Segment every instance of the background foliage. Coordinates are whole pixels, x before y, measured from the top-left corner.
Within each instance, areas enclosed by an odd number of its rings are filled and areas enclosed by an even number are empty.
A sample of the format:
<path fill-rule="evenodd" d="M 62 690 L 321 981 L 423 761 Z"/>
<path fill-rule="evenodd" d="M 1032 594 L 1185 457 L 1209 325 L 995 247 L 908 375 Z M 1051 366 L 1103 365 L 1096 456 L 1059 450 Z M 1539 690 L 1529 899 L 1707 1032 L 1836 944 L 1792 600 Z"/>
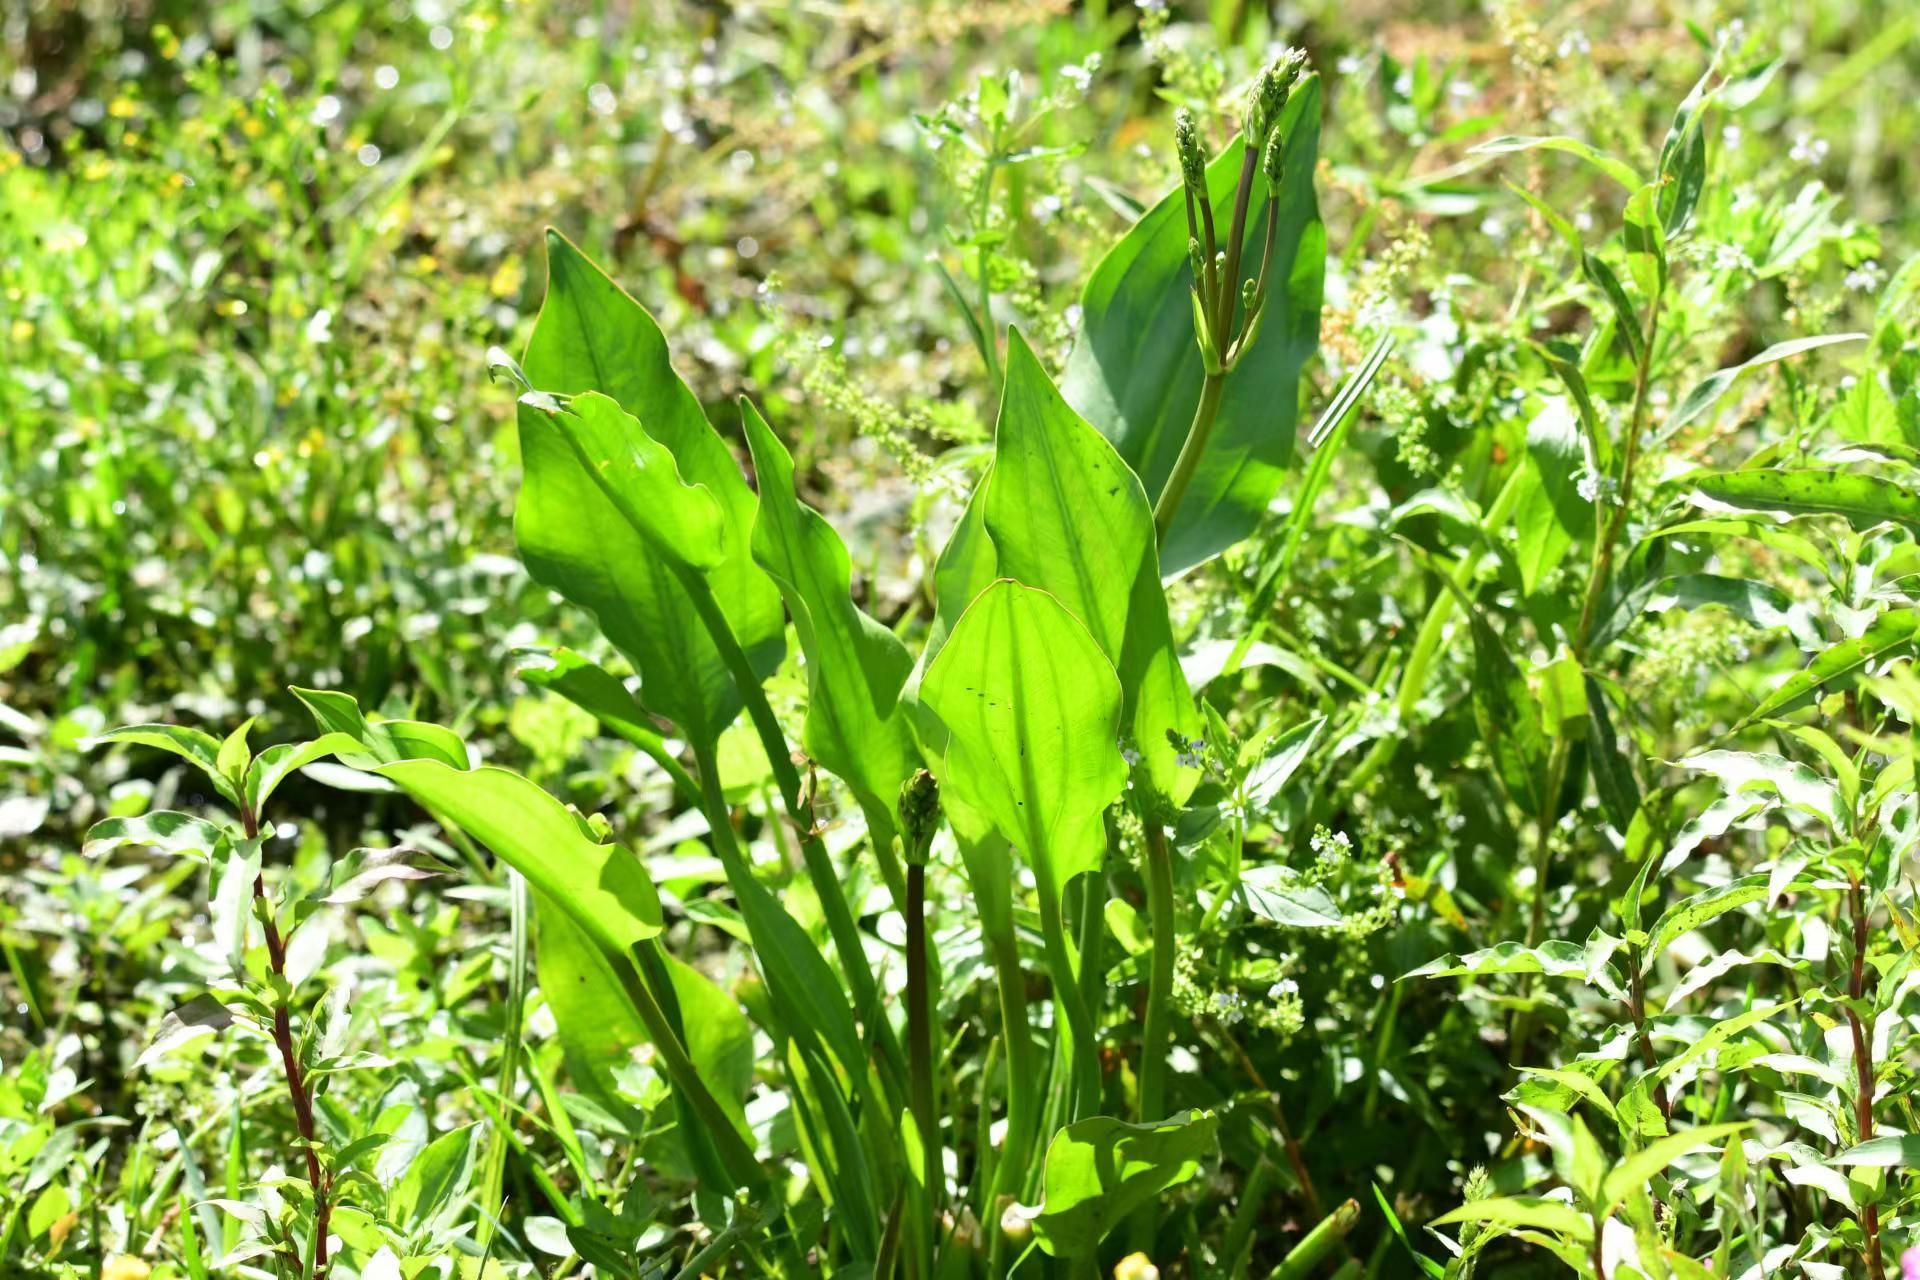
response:
<path fill-rule="evenodd" d="M 1027 358 L 1070 387 L 1086 279 L 1103 252 L 1177 180 L 1171 110 L 1193 106 L 1224 145 L 1242 86 L 1282 42 L 1308 50 L 1323 99 L 1316 182 L 1327 239 L 1321 342 L 1298 399 L 1304 430 L 1385 336 L 1396 350 L 1333 442 L 1292 449 L 1278 499 L 1246 540 L 1172 586 L 1170 628 L 1203 712 L 1202 785 L 1181 820 L 1171 1101 L 1220 1114 L 1217 1137 L 1160 1208 L 1163 1275 L 1264 1274 L 1349 1197 L 1361 1211 L 1340 1249 L 1369 1274 L 1617 1272 L 1592 1224 L 1612 1215 L 1711 1274 L 1860 1274 L 1868 1202 L 1889 1260 L 1914 1238 L 1912 783 L 1914 471 L 1920 436 L 1914 254 L 1920 16 L 1901 4 L 1327 5 L 766 5 L 9 2 L 0 19 L 0 1004 L 0 1272 L 133 1276 L 275 1265 L 263 1246 L 306 1182 L 273 1034 L 207 1036 L 191 1002 L 224 972 L 238 907 L 224 856 L 149 831 L 83 854 L 96 822 L 231 807 L 191 764 L 139 743 L 88 747 L 114 724 L 253 725 L 255 753 L 312 736 L 294 687 L 343 691 L 367 710 L 453 726 L 475 763 L 508 765 L 621 834 L 661 889 L 664 950 L 726 992 L 700 1052 L 728 1065 L 763 1154 L 796 1143 L 757 1024 L 764 1000 L 710 835 L 655 724 L 620 727 L 548 692 L 613 650 L 523 568 L 512 525 L 524 434 L 487 351 L 524 352 L 546 288 L 541 226 L 558 227 L 654 312 L 692 393 L 765 482 L 772 454 L 733 407 L 750 394 L 846 545 L 854 598 L 917 653 L 937 610 L 932 567 L 989 455 L 1001 394 Z M 664 1073 L 606 1001 L 594 954 L 460 831 L 323 763 L 285 777 L 253 838 L 276 893 L 318 899 L 274 967 L 324 1067 L 317 1130 L 337 1155 L 366 1137 L 336 1275 L 681 1267 L 722 1219 L 692 1199 Z M 952 851 L 934 869 L 951 1143 L 971 1150 L 1002 999 Z M 1106 1088 L 1133 1091 L 1147 892 L 1129 829 L 1107 909 Z M 750 853 L 785 849 L 779 771 L 742 724 L 717 746 Z M 1701 164 L 1688 215 L 1636 207 L 1608 164 L 1494 138 L 1577 138 L 1644 178 Z M 816 808 L 836 858 L 874 823 L 875 798 L 821 776 Z M 897 938 L 879 867 L 859 859 L 848 885 L 886 976 Z M 1850 1018 L 1870 1023 L 1879 1145 L 1863 1154 Z M 809 680 L 790 643 L 767 688 L 796 743 Z M 1719 1151 L 1637 1166 L 1655 1115 Z M 1641 427 L 1649 444 L 1625 493 L 1604 447 Z M 785 897 L 818 937 L 828 926 L 798 878 Z M 1690 101 L 1716 47 L 1731 87 Z M 1841 474 L 1841 481 L 1736 478 L 1748 467 Z M 414 849 L 413 861 L 355 863 L 360 845 Z"/>

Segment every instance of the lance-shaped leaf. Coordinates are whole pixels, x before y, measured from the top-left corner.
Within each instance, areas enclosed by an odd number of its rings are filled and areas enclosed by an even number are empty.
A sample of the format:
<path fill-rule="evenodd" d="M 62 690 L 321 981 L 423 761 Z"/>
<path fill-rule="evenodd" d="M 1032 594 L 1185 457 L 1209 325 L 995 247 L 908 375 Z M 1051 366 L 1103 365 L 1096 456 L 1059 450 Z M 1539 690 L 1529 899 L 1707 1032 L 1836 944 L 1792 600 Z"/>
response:
<path fill-rule="evenodd" d="M 292 773 L 308 765 L 344 750 L 353 750 L 356 745 L 351 738 L 322 736 L 318 739 L 297 743 L 284 743 L 268 747 L 251 760 L 244 776 L 244 792 L 247 804 L 254 815 L 260 815 L 267 801 L 280 784 Z"/>
<path fill-rule="evenodd" d="M 1910 485 L 1856 472 L 1803 469 L 1756 468 L 1748 470 L 1702 474 L 1691 479 L 1695 490 L 1710 500 L 1738 508 L 1790 514 L 1830 514 L 1843 516 L 1856 528 L 1865 529 L 1890 520 L 1920 529 L 1920 497 Z"/>
<path fill-rule="evenodd" d="M 85 740 L 80 744 L 83 749 L 110 743 L 125 743 L 151 747 L 186 759 L 205 774 L 217 792 L 237 807 L 241 804 L 239 793 L 220 765 L 221 742 L 204 731 L 190 727 L 161 724 L 138 724 L 117 728 Z"/>
<path fill-rule="evenodd" d="M 1119 676 L 1124 699 L 1123 722 L 1157 794 L 1174 806 L 1184 802 L 1199 780 L 1199 770 L 1179 764 L 1179 757 L 1204 728 L 1174 648 L 1155 544 L 1152 510 L 1141 484 L 1110 443 L 1069 407 L 1025 342 L 1016 332 L 1010 334 L 1006 378 L 996 435 L 995 460 L 985 497 L 984 523 L 995 553 L 997 574 L 1046 591 L 1085 625 Z"/>
<path fill-rule="evenodd" d="M 618 419 L 596 408 L 594 421 L 578 426 L 523 400 L 519 417 L 524 476 L 514 527 L 522 555 L 534 579 L 594 614 L 602 630 L 642 673 L 642 703 L 692 735 L 713 740 L 741 708 L 738 692 L 676 575 L 676 562 L 700 565 L 754 671 L 764 676 L 777 667 L 784 653 L 784 621 L 778 591 L 752 560 L 748 546 L 756 502 L 733 455 L 706 419 L 695 397 L 672 369 L 664 337 L 650 315 L 562 237 L 549 233 L 549 289 L 523 365 L 537 390 L 572 397 L 601 392 L 632 417 Z M 666 449 L 684 486 L 703 487 L 719 514 L 717 524 L 706 514 L 662 544 L 631 522 L 637 504 L 648 517 L 634 459 L 649 452 L 642 438 Z M 703 503 L 676 497 L 673 511 L 694 513 Z M 577 446 L 599 444 L 591 465 Z M 658 492 L 658 483 L 648 478 L 645 492 Z"/>
<path fill-rule="evenodd" d="M 924 679 L 920 698 L 946 748 L 939 766 L 942 791 L 986 816 L 1000 836 L 1016 846 L 1034 868 L 1041 892 L 1057 897 L 1074 876 L 1098 866 L 1104 849 L 1101 815 L 1124 788 L 1127 770 L 1116 746 L 1121 696 L 1114 670 L 1084 625 L 1045 592 L 1002 579 L 984 591 L 962 617 Z"/>
<path fill-rule="evenodd" d="M 1662 429 L 1662 435 L 1671 435 L 1701 417 L 1747 372 L 1808 351 L 1835 344 L 1864 340 L 1868 335 L 1864 333 L 1807 336 L 1780 343 L 1768 348 L 1742 364 L 1718 370 L 1704 379 L 1689 390 Z"/>
<path fill-rule="evenodd" d="M 1558 978 L 1574 978 L 1593 984 L 1614 999 L 1626 999 L 1620 975 L 1604 954 L 1604 948 L 1590 948 L 1565 940 L 1551 940 L 1534 949 L 1515 942 L 1506 942 L 1462 956 L 1447 954 L 1404 975 L 1403 979 L 1504 974 L 1536 974 Z"/>
<path fill-rule="evenodd" d="M 851 562 L 841 539 L 828 521 L 798 500 L 791 456 L 756 409 L 743 399 L 742 416 L 759 484 L 760 503 L 752 539 L 753 556 L 775 581 L 787 603 L 806 662 L 808 701 L 803 740 L 809 753 L 850 787 L 865 813 L 876 842 L 890 841 L 894 832 L 894 806 L 902 783 L 920 765 L 908 718 L 899 698 L 913 662 L 902 641 L 855 606 L 851 597 Z"/>
<path fill-rule="evenodd" d="M 1525 593 L 1533 594 L 1557 566 L 1577 540 L 1591 536 L 1594 506 L 1578 493 L 1579 473 L 1589 464 L 1577 422 L 1564 400 L 1551 399 L 1528 426 L 1526 475 L 1514 518 L 1518 537 L 1515 552 Z"/>
<path fill-rule="evenodd" d="M 1281 483 L 1294 449 L 1301 371 L 1318 346 L 1325 261 L 1325 234 L 1313 189 L 1322 96 L 1318 76 L 1308 76 L 1295 88 L 1278 124 L 1286 149 L 1274 259 L 1267 278 L 1269 295 L 1257 337 L 1227 381 L 1208 446 L 1161 549 L 1162 570 L 1175 574 L 1210 558 L 1253 532 Z M 1188 432 L 1201 392 L 1204 372 L 1194 333 L 1189 242 L 1183 191 L 1177 187 L 1150 210 L 1103 258 L 1089 279 L 1082 298 L 1083 327 L 1064 374 L 1066 398 L 1109 439 L 1155 497 L 1164 486 Z M 1207 183 L 1216 208 L 1231 208 L 1242 163 L 1242 143 L 1236 139 L 1208 168 Z M 1268 200 L 1266 184 L 1256 178 L 1242 260 L 1257 269 L 1262 250 Z"/>
<path fill-rule="evenodd" d="M 1736 725 L 1734 732 L 1802 705 L 1838 682 L 1851 678 L 1872 664 L 1912 646 L 1920 629 L 1920 610 L 1908 609 L 1891 610 L 1874 621 L 1860 636 L 1838 643 L 1818 655 L 1808 666 L 1782 682 Z"/>
<path fill-rule="evenodd" d="M 203 819 L 177 811 L 159 810 L 142 815 L 108 818 L 89 828 L 83 848 L 84 857 L 97 857 L 119 847 L 131 845 L 149 847 L 171 855 L 191 856 L 202 861 L 212 859 L 227 836 L 220 827 Z"/>
<path fill-rule="evenodd" d="M 468 835 L 525 876 L 532 887 L 561 904 L 597 944 L 620 954 L 660 932 L 663 923 L 657 894 L 640 861 L 621 846 L 604 840 L 577 814 L 520 774 L 494 766 L 470 767 L 464 754 L 403 755 L 394 743 L 421 741 L 432 727 L 402 720 L 370 725 L 348 695 L 295 688 L 294 693 L 309 706 L 325 731 L 345 733 L 358 741 L 363 754 L 342 756 L 345 763 L 392 780 L 431 812 L 459 825 Z"/>
<path fill-rule="evenodd" d="M 1547 799 L 1544 794 L 1548 744 L 1532 695 L 1499 636 L 1476 610 L 1471 613 L 1470 627 L 1475 659 L 1473 706 L 1479 732 L 1493 758 L 1497 772 L 1510 798 L 1529 815 L 1541 815 Z"/>
<path fill-rule="evenodd" d="M 1049 1255 L 1080 1258 L 1093 1253 L 1108 1234 L 1138 1206 L 1194 1176 L 1213 1147 L 1219 1119 L 1211 1111 L 1187 1111 L 1156 1123 L 1137 1125 L 1102 1116 L 1071 1124 L 1056 1134 L 1048 1147 L 1043 1174 L 1041 1204 L 1029 1213 L 1036 1239 Z"/>

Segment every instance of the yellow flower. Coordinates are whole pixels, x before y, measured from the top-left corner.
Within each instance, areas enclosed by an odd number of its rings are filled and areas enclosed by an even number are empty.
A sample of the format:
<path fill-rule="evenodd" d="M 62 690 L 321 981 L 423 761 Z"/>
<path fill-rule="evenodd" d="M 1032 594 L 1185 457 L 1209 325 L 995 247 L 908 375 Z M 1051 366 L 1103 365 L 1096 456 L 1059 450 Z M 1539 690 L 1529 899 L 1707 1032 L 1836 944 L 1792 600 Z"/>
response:
<path fill-rule="evenodd" d="M 133 100 L 124 96 L 118 96 L 111 101 L 108 107 L 109 114 L 114 118 L 123 120 L 135 118 L 139 111 L 138 104 Z"/>
<path fill-rule="evenodd" d="M 1144 1252 L 1135 1252 L 1122 1259 L 1115 1267 L 1113 1274 L 1114 1280 L 1159 1280 L 1160 1273 Z"/>
<path fill-rule="evenodd" d="M 107 1262 L 101 1272 L 102 1280 L 147 1280 L 152 1270 L 149 1264 L 139 1258 L 127 1255 L 118 1255 Z"/>

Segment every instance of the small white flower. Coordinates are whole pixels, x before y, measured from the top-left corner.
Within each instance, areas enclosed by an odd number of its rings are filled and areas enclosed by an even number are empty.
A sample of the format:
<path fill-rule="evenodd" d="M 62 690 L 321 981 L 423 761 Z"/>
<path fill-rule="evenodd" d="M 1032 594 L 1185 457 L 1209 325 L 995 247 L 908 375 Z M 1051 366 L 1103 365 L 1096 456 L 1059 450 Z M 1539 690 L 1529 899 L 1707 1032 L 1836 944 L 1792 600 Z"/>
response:
<path fill-rule="evenodd" d="M 1743 135 L 1741 128 L 1734 124 L 1728 124 L 1722 128 L 1722 139 L 1725 145 L 1730 148 L 1737 147 L 1741 142 Z"/>
<path fill-rule="evenodd" d="M 1844 280 L 1845 289 L 1856 292 L 1870 292 L 1878 288 L 1885 278 L 1885 271 L 1876 260 L 1870 260 L 1848 272 Z"/>
<path fill-rule="evenodd" d="M 1790 158 L 1797 163 L 1816 165 L 1823 163 L 1828 155 L 1829 147 L 1825 140 L 1803 131 L 1796 134 L 1790 152 Z"/>
<path fill-rule="evenodd" d="M 1272 999 L 1281 999 L 1297 995 L 1299 991 L 1298 982 L 1288 977 L 1277 982 L 1269 989 L 1268 996 Z"/>
<path fill-rule="evenodd" d="M 1557 54 L 1562 59 L 1577 56 L 1585 56 L 1591 52 L 1591 42 L 1585 32 L 1579 29 L 1574 29 L 1566 34 L 1560 41 L 1557 47 Z"/>

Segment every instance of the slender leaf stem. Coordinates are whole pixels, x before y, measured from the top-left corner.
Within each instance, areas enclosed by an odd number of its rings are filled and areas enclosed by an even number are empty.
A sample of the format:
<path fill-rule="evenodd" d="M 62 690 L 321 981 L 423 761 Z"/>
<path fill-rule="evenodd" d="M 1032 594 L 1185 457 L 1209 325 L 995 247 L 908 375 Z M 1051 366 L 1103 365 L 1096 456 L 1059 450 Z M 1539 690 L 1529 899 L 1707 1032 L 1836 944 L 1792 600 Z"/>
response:
<path fill-rule="evenodd" d="M 1080 989 L 1072 949 L 1065 932 L 1058 893 L 1043 886 L 1038 896 L 1043 936 L 1055 1000 L 1066 1023 L 1070 1039 L 1065 1045 L 1072 1084 L 1068 1114 L 1074 1122 L 1096 1113 L 1101 1094 L 1094 1023 Z"/>
<path fill-rule="evenodd" d="M 1151 965 L 1139 1066 L 1139 1122 L 1146 1124 L 1166 1117 L 1167 1048 L 1177 942 L 1171 854 L 1163 825 L 1150 818 L 1144 825 L 1146 840 L 1145 866 L 1149 923 L 1152 933 Z M 1151 1198 L 1135 1212 L 1131 1227 L 1132 1247 L 1150 1253 L 1157 1224 L 1157 1204 Z"/>
<path fill-rule="evenodd" d="M 800 843 L 802 856 L 847 978 L 862 1025 L 870 1029 L 880 1051 L 891 1103 L 899 1103 L 898 1082 L 905 1073 L 904 1058 L 892 1027 L 881 1012 L 877 985 L 838 873 L 824 847 L 802 795 L 799 777 L 791 758 L 791 750 L 757 675 L 752 669 L 705 577 L 689 569 L 678 576 L 732 677 L 759 736 Z M 711 768 L 700 769 L 703 795 L 709 787 Z M 718 815 L 723 821 L 727 810 L 722 801 Z"/>
<path fill-rule="evenodd" d="M 928 973 L 925 865 L 915 860 L 906 867 L 906 939 L 909 1099 L 921 1142 L 922 1167 L 918 1175 L 922 1191 L 918 1219 L 911 1227 L 922 1276 L 932 1276 L 934 1216 L 943 1197 L 944 1177 L 934 1090 L 931 1022 L 933 1013 Z"/>

